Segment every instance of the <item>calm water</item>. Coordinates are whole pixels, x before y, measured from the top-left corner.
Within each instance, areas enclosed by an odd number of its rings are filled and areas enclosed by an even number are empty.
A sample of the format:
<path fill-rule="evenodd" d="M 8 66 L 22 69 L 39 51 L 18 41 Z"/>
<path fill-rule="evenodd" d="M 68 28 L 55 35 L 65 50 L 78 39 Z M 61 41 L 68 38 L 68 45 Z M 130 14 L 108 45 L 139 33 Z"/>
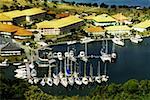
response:
<path fill-rule="evenodd" d="M 126 81 L 129 79 L 136 79 L 140 80 L 145 79 L 150 79 L 150 38 L 145 38 L 143 42 L 139 44 L 136 44 L 132 43 L 128 40 L 125 41 L 125 45 L 124 47 L 116 46 L 118 45 L 115 46 L 118 57 L 116 63 L 113 63 L 107 64 L 107 74 L 109 75 L 110 79 L 109 78 L 109 83 L 115 82 L 116 83 L 121 83 Z M 75 86 L 74 87 L 70 87 L 67 89 L 66 89 L 62 86 L 61 85 L 57 87 L 57 86 L 50 87 L 46 85 L 47 86 L 43 87 L 39 85 L 45 92 L 50 93 L 56 95 L 87 95 L 95 88 L 96 84 L 92 85 L 79 87 Z M 101 53 L 99 52 L 102 46 L 102 42 L 98 41 L 100 42 L 92 42 L 88 44 L 88 55 L 92 55 L 91 54 L 95 55 L 99 55 Z M 12 71 L 16 68 L 14 67 L 10 67 L 6 69 L 5 72 L 6 77 L 10 79 L 13 78 L 14 72 Z M 98 63 L 99 59 L 91 59 L 90 58 L 87 69 L 89 66 L 89 64 L 92 64 L 94 68 L 94 74 L 96 74 L 97 68 L 97 61 Z M 67 47 L 66 45 L 60 45 L 56 46 L 52 46 L 53 50 L 56 51 L 61 51 L 65 52 Z M 80 50 L 84 50 L 84 45 L 78 44 L 70 46 L 70 48 L 75 48 L 76 50 L 76 54 L 78 54 Z M 43 76 L 47 73 L 47 69 L 45 68 L 46 69 L 42 68 L 44 69 L 39 69 L 38 73 L 42 74 L 40 75 Z M 101 61 L 101 72 L 103 73 L 104 64 Z M 110 40 L 109 43 L 109 50 L 111 51 L 112 42 Z M 83 66 L 80 67 L 81 72 L 83 72 Z M 81 63 L 80 61 L 80 65 L 83 65 L 82 61 Z"/>
<path fill-rule="evenodd" d="M 67 1 L 71 1 L 69 2 L 73 1 L 78 2 L 91 3 L 99 3 L 97 4 L 105 3 L 109 5 L 122 5 L 135 6 L 140 6 L 145 7 L 143 6 L 148 7 L 150 6 L 150 0 L 64 0 Z"/>

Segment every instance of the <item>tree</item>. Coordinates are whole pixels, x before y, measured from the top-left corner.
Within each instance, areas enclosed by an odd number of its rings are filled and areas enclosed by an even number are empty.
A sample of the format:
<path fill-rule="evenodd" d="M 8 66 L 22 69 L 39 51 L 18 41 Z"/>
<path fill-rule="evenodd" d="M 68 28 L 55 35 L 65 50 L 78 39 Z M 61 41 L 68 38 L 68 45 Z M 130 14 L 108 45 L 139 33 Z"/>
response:
<path fill-rule="evenodd" d="M 137 80 L 133 79 L 131 80 L 130 80 L 123 84 L 123 86 L 122 86 L 124 91 L 127 93 L 131 93 L 132 94 L 137 93 L 138 89 L 139 89 L 139 85 Z"/>

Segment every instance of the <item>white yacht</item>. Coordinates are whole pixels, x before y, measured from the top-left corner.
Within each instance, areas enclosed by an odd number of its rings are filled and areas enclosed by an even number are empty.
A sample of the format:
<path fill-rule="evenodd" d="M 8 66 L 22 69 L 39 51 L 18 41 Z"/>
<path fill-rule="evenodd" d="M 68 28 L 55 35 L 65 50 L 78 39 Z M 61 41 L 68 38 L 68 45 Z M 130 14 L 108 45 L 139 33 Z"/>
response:
<path fill-rule="evenodd" d="M 82 40 L 79 42 L 84 43 L 88 43 L 94 41 L 94 39 L 92 39 L 89 37 L 85 37 L 80 39 Z"/>
<path fill-rule="evenodd" d="M 17 73 L 19 72 L 24 71 L 26 71 L 26 68 L 20 68 L 13 71 Z"/>
<path fill-rule="evenodd" d="M 115 50 L 115 44 L 113 42 L 112 47 L 112 51 L 111 55 L 112 59 L 116 59 L 117 58 L 117 54 Z"/>
<path fill-rule="evenodd" d="M 100 60 L 98 63 L 98 67 L 97 71 L 98 69 L 97 76 L 96 75 L 95 80 L 97 83 L 101 83 L 101 79 L 100 70 Z"/>
<path fill-rule="evenodd" d="M 115 37 L 111 40 L 116 44 L 122 46 L 124 46 L 124 42 L 120 39 L 122 38 L 116 37 Z"/>
<path fill-rule="evenodd" d="M 105 62 L 104 69 L 104 73 L 105 74 L 101 75 L 101 78 L 102 82 L 107 82 L 109 78 L 109 76 L 105 75 L 108 73 L 106 72 L 107 68 L 106 69 L 107 65 Z"/>
<path fill-rule="evenodd" d="M 22 66 L 24 65 L 21 65 L 23 63 L 19 62 L 14 62 L 13 64 L 14 66 L 18 66 L 18 69 L 20 65 Z"/>
<path fill-rule="evenodd" d="M 101 56 L 100 57 L 103 62 L 109 61 L 110 63 L 111 61 L 111 56 L 112 55 L 108 54 L 108 44 L 106 39 L 106 43 L 104 48 L 103 46 L 100 52 L 101 54 Z"/>
<path fill-rule="evenodd" d="M 74 83 L 74 77 L 72 76 L 70 77 L 68 77 L 68 82 L 72 87 Z"/>
<path fill-rule="evenodd" d="M 61 80 L 60 83 L 65 87 L 67 87 L 68 83 L 67 77 L 64 77 L 59 80 Z"/>
<path fill-rule="evenodd" d="M 50 86 L 54 85 L 53 84 L 53 82 L 52 78 L 48 77 L 46 83 Z"/>
<path fill-rule="evenodd" d="M 22 65 L 18 66 L 18 68 L 26 68 L 26 66 L 25 65 Z"/>
<path fill-rule="evenodd" d="M 53 85 L 54 83 L 57 87 L 59 84 L 60 80 L 59 76 L 55 75 L 54 74 L 53 72 Z"/>
<path fill-rule="evenodd" d="M 75 65 L 74 73 L 73 74 L 75 83 L 78 85 L 82 85 L 82 80 L 78 77 L 79 73 L 77 73 L 77 67 Z"/>
<path fill-rule="evenodd" d="M 34 69 L 32 69 L 31 72 L 31 76 L 33 77 L 37 76 L 37 71 Z"/>

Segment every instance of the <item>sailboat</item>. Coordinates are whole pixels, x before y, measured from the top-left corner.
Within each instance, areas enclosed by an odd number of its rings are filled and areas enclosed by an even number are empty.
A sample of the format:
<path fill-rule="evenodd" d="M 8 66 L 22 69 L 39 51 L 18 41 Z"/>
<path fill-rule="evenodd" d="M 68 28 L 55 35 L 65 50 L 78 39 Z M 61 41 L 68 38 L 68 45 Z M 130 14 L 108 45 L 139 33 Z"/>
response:
<path fill-rule="evenodd" d="M 51 75 L 51 66 L 49 64 L 49 70 L 48 79 L 47 77 L 46 83 L 50 86 L 54 85 L 53 84 L 53 81 Z"/>
<path fill-rule="evenodd" d="M 74 83 L 73 70 L 72 66 L 73 68 L 72 60 L 71 62 L 70 66 L 71 64 L 71 70 L 70 68 L 71 72 L 70 71 L 71 76 L 69 77 L 68 78 L 68 83 L 72 86 Z"/>
<path fill-rule="evenodd" d="M 110 76 L 105 75 L 108 73 L 106 72 L 107 68 L 106 70 L 107 64 L 105 63 L 104 69 L 104 73 L 101 77 L 102 82 L 107 82 L 109 77 Z"/>
<path fill-rule="evenodd" d="M 109 53 L 108 55 L 108 43 L 106 39 L 106 43 L 104 48 L 103 46 L 100 52 L 101 54 L 101 56 L 100 57 L 103 62 L 109 61 L 110 63 L 111 61 L 111 57 Z M 104 50 L 106 51 L 103 51 Z"/>
<path fill-rule="evenodd" d="M 33 84 L 33 80 L 30 78 L 28 81 L 28 83 Z"/>
<path fill-rule="evenodd" d="M 82 79 L 82 83 L 86 85 L 87 85 L 89 81 L 86 75 L 86 61 L 84 64 L 84 77 Z"/>
<path fill-rule="evenodd" d="M 74 80 L 77 85 L 82 85 L 82 81 L 79 77 L 79 75 L 78 77 L 79 73 L 77 73 L 77 67 L 75 63 L 74 71 L 74 75 L 73 73 L 74 77 Z"/>
<path fill-rule="evenodd" d="M 96 75 L 95 80 L 97 83 L 101 83 L 101 79 L 100 70 L 100 61 L 98 61 L 98 67 L 97 71 L 98 69 L 97 76 Z"/>
<path fill-rule="evenodd" d="M 66 75 L 67 71 L 66 73 L 67 69 L 66 66 L 67 68 L 66 63 L 66 58 L 65 56 L 64 63 L 64 74 L 65 72 L 64 77 L 61 78 L 60 81 L 61 79 L 60 83 L 65 87 L 67 87 L 68 83 L 68 81 Z"/>
<path fill-rule="evenodd" d="M 46 76 L 46 74 L 44 78 L 41 79 L 43 80 L 39 83 L 43 86 L 45 86 Z"/>
<path fill-rule="evenodd" d="M 90 73 L 89 82 L 93 82 L 92 83 L 94 82 L 93 72 L 93 68 L 91 63 L 90 68 Z"/>
<path fill-rule="evenodd" d="M 57 87 L 60 81 L 60 76 L 63 76 L 63 74 L 59 76 L 60 73 L 57 75 L 56 76 L 53 72 L 53 85 L 54 83 Z M 61 67 L 62 63 L 61 62 L 63 61 L 60 61 L 60 71 L 62 73 Z M 58 71 L 58 68 L 55 70 Z"/>
<path fill-rule="evenodd" d="M 115 61 L 117 57 L 117 53 L 115 51 L 115 44 L 113 42 L 112 47 L 112 51 L 111 55 L 112 61 Z"/>
<path fill-rule="evenodd" d="M 33 81 L 36 85 L 39 81 L 40 80 L 36 77 L 35 78 L 34 76 Z"/>
<path fill-rule="evenodd" d="M 32 69 L 31 72 L 31 76 L 34 77 L 38 74 L 37 73 L 35 69 Z"/>

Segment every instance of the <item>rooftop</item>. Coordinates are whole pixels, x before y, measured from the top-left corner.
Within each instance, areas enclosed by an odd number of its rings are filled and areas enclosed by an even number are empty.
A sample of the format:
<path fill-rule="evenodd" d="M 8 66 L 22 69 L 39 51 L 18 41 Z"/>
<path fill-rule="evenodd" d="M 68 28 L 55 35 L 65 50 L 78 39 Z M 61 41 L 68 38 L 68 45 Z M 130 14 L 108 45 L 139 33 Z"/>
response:
<path fill-rule="evenodd" d="M 146 21 L 139 23 L 133 26 L 133 27 L 142 28 L 146 28 L 150 27 L 150 20 L 146 20 Z"/>
<path fill-rule="evenodd" d="M 17 32 L 14 33 L 14 35 L 19 36 L 32 36 L 33 35 L 32 32 L 28 31 L 24 29 L 18 29 Z"/>
<path fill-rule="evenodd" d="M 119 21 L 122 21 L 127 20 L 129 19 L 122 14 L 123 13 L 119 13 L 112 16 L 112 17 Z"/>
<path fill-rule="evenodd" d="M 121 25 L 123 26 L 109 26 L 104 28 L 108 31 L 117 31 L 124 30 L 128 31 L 132 29 L 126 25 Z"/>
<path fill-rule="evenodd" d="M 36 24 L 37 26 L 37 28 L 61 28 L 69 25 L 83 21 L 83 20 L 75 16 L 68 16 L 68 17 L 60 19 L 49 21 L 44 21 Z"/>
<path fill-rule="evenodd" d="M 13 11 L 5 12 L 1 13 L 8 17 L 12 19 L 18 17 L 24 16 L 26 15 L 19 10 L 15 10 Z"/>
<path fill-rule="evenodd" d="M 12 18 L 10 18 L 2 13 L 0 13 L 0 21 L 12 21 Z"/>
<path fill-rule="evenodd" d="M 101 14 L 103 15 L 94 16 L 92 15 L 84 18 L 84 19 L 88 19 L 95 20 L 97 22 L 112 22 L 117 21 L 115 19 L 107 14 Z"/>
<path fill-rule="evenodd" d="M 0 24 L 0 31 L 3 32 L 7 32 L 11 33 L 12 32 L 16 32 L 20 27 L 12 25 L 4 24 Z"/>
<path fill-rule="evenodd" d="M 22 13 L 28 16 L 30 16 L 42 13 L 47 12 L 45 11 L 40 8 L 30 8 L 32 9 L 28 9 L 21 11 Z"/>
<path fill-rule="evenodd" d="M 88 32 L 92 32 L 90 33 L 95 32 L 105 32 L 105 30 L 101 27 L 95 27 L 94 26 L 84 29 Z"/>

